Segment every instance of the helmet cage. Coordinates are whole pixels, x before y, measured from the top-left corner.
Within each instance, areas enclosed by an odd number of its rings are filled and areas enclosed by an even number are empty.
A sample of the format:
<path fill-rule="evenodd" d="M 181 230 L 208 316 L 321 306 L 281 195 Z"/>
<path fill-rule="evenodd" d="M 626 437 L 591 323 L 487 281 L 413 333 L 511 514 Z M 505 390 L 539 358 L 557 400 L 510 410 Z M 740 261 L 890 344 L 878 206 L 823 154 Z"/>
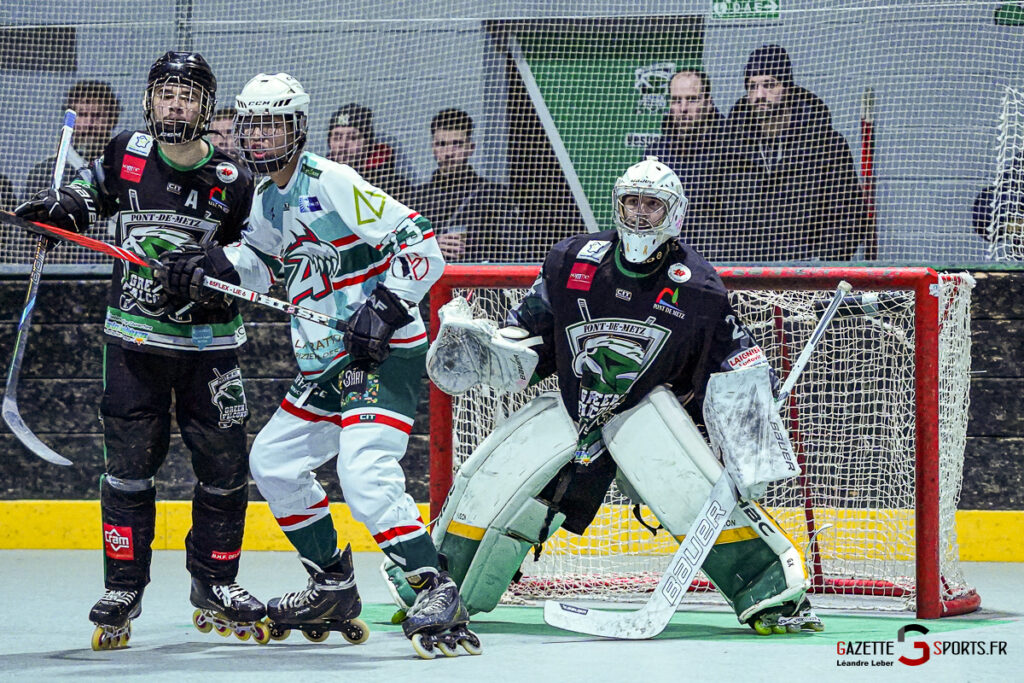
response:
<path fill-rule="evenodd" d="M 251 114 L 238 112 L 234 120 L 234 137 L 239 156 L 246 165 L 255 171 L 264 174 L 277 171 L 287 166 L 298 152 L 305 146 L 307 128 L 307 118 L 302 112 L 279 114 Z"/>
<path fill-rule="evenodd" d="M 216 103 L 216 80 L 208 63 L 198 53 L 182 52 L 166 52 L 151 67 L 143 100 L 143 110 L 147 129 L 154 138 L 167 144 L 184 144 L 198 139 L 207 131 Z M 198 111 L 194 120 L 168 120 L 158 115 L 153 99 L 163 92 L 164 87 L 179 87 L 177 97 L 188 102 L 196 102 Z"/>
<path fill-rule="evenodd" d="M 660 245 L 680 234 L 682 218 L 685 214 L 688 200 L 682 193 L 672 188 L 663 186 L 655 187 L 648 184 L 633 184 L 622 178 L 613 189 L 614 222 L 622 244 L 623 254 L 628 262 L 639 263 L 650 257 Z M 655 198 L 662 204 L 664 211 L 660 219 L 653 224 L 648 217 L 652 214 L 637 210 L 632 217 L 625 207 L 625 199 L 630 196 L 636 196 L 641 203 L 646 198 Z"/>

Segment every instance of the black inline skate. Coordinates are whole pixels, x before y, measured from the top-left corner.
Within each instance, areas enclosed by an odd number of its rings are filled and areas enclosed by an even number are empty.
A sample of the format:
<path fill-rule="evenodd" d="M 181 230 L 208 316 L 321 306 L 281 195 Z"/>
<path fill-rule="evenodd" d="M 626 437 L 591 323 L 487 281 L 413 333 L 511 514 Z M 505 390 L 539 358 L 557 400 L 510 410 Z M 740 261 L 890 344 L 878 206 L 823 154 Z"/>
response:
<path fill-rule="evenodd" d="M 457 646 L 461 646 L 468 654 L 477 655 L 483 651 L 479 637 L 468 629 L 469 614 L 461 599 L 456 585 L 446 572 L 426 578 L 426 585 L 420 591 L 402 623 L 404 633 L 411 641 L 416 654 L 424 659 L 434 659 L 439 651 L 447 657 L 454 657 L 457 653 Z"/>
<path fill-rule="evenodd" d="M 346 546 L 340 557 L 325 570 L 305 558 L 300 558 L 310 576 L 306 590 L 286 594 L 280 598 L 271 599 L 267 605 L 268 623 L 271 639 L 282 640 L 288 637 L 291 629 L 299 629 L 307 639 L 313 642 L 323 642 L 331 631 L 338 631 L 351 644 L 361 644 L 369 638 L 370 633 L 368 625 L 357 616 L 361 613 L 361 601 L 355 580 L 350 546 Z"/>
<path fill-rule="evenodd" d="M 267 644 L 270 639 L 269 629 L 263 620 L 266 613 L 266 606 L 235 582 L 224 584 L 210 584 L 193 577 L 190 598 L 191 604 L 197 608 L 193 615 L 193 623 L 200 632 L 207 633 L 214 629 L 219 635 L 226 637 L 232 633 L 240 640 L 248 640 L 251 636 L 258 644 Z"/>
<path fill-rule="evenodd" d="M 131 621 L 141 615 L 142 590 L 116 590 L 108 589 L 97 603 L 91 609 L 89 618 L 96 626 L 91 640 L 92 649 L 96 651 L 127 648 L 131 634 Z"/>

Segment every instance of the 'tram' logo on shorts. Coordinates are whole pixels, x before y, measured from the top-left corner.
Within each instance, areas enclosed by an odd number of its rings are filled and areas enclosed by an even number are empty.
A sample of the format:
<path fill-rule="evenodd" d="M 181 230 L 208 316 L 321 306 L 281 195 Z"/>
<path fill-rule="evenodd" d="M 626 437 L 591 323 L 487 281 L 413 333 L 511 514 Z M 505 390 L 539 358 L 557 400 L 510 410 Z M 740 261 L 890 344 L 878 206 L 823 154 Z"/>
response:
<path fill-rule="evenodd" d="M 112 559 L 125 560 L 134 560 L 132 533 L 131 527 L 123 526 L 115 526 L 103 523 L 103 536 L 105 552 L 108 557 Z"/>

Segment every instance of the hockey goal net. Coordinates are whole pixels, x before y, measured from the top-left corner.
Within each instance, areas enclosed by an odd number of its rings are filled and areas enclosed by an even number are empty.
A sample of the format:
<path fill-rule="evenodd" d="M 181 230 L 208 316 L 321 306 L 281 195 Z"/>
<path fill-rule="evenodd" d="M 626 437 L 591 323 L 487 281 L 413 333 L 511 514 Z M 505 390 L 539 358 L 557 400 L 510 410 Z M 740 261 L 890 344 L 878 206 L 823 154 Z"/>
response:
<path fill-rule="evenodd" d="M 961 486 L 966 432 L 970 359 L 970 293 L 974 282 L 967 274 L 939 274 L 928 268 L 718 268 L 732 294 L 734 307 L 763 347 L 779 375 L 785 377 L 841 278 L 853 284 L 853 293 L 822 340 L 783 411 L 804 475 L 771 487 L 763 503 L 805 552 L 812 580 L 817 604 L 860 609 L 914 610 L 921 619 L 972 612 L 981 601 L 961 572 L 955 522 Z M 654 534 L 637 520 L 630 504 L 613 483 L 600 513 L 583 537 L 558 531 L 535 561 L 532 553 L 523 563 L 521 578 L 503 598 L 508 602 L 554 597 L 630 600 L 652 591 L 677 543 L 665 530 Z M 482 386 L 452 399 L 431 386 L 431 512 L 435 519 L 456 470 L 502 419 L 541 391 L 558 389 L 552 378 L 518 395 L 500 394 Z M 437 330 L 436 310 L 454 295 L 467 296 L 479 315 L 500 321 L 530 287 L 538 267 L 452 266 L 431 293 L 432 329 Z M 698 577 L 687 600 L 714 600 L 709 581 Z M 640 516 L 653 527 L 657 522 L 643 507 Z"/>

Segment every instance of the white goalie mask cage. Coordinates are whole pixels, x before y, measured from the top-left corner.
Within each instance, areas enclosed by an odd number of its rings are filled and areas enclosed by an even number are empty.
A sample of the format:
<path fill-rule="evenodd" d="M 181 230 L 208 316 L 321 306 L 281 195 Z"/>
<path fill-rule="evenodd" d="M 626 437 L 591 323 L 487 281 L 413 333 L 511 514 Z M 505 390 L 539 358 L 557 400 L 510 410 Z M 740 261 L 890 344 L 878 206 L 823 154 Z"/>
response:
<path fill-rule="evenodd" d="M 236 98 L 236 115 L 234 123 L 234 137 L 240 157 L 250 168 L 259 173 L 271 173 L 285 167 L 304 146 L 306 140 L 307 112 L 310 99 L 297 79 L 285 73 L 269 74 L 262 73 L 249 80 Z"/>
<path fill-rule="evenodd" d="M 650 257 L 660 245 L 680 234 L 682 222 L 687 211 L 688 203 L 678 176 L 655 157 L 649 155 L 645 160 L 633 165 L 616 181 L 613 191 L 613 212 L 615 227 L 622 243 L 623 256 L 631 263 L 640 263 Z M 665 210 L 648 213 L 632 212 L 627 209 L 626 199 L 635 195 L 640 203 L 646 198 L 654 198 L 662 204 Z"/>

